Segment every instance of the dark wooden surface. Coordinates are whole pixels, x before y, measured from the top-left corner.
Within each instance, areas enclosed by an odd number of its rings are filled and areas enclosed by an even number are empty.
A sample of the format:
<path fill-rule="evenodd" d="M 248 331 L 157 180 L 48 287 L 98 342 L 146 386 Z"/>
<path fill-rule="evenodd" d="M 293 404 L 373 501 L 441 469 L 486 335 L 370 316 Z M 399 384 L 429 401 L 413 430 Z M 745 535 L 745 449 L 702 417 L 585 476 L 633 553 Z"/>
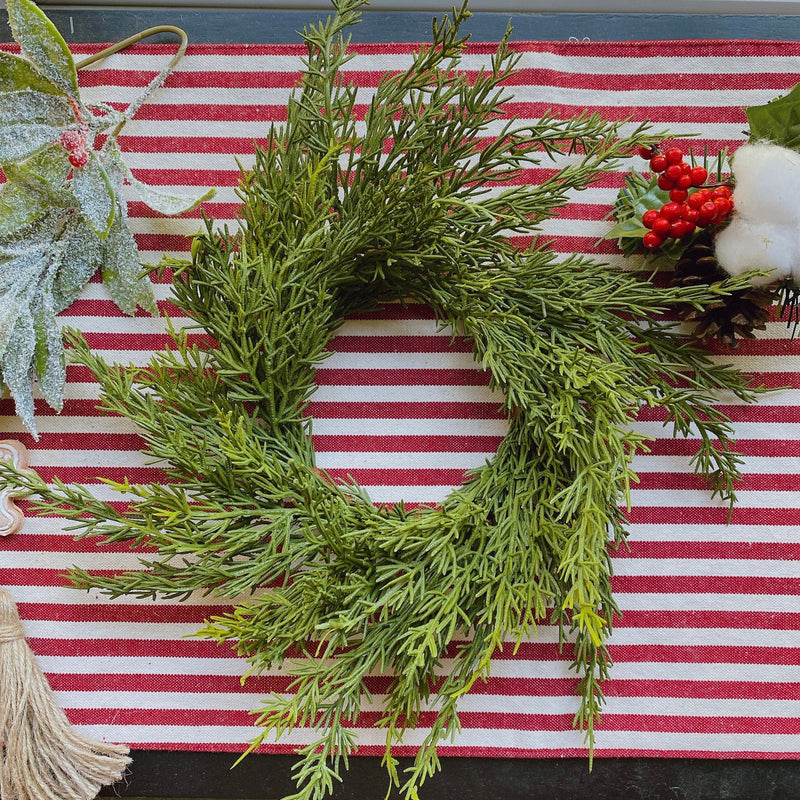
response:
<path fill-rule="evenodd" d="M 791 761 L 670 759 L 597 759 L 591 773 L 585 759 L 520 759 L 444 758 L 442 773 L 429 781 L 421 795 L 429 800 L 800 800 L 800 764 Z M 493 41 L 502 36 L 511 18 L 515 39 L 557 41 L 588 37 L 594 41 L 689 39 L 751 39 L 800 40 L 800 16 L 669 14 L 517 14 L 476 13 L 466 26 L 475 41 Z M 103 797 L 240 800 L 275 800 L 293 791 L 290 773 L 293 756 L 251 756 L 232 771 L 235 754 L 152 751 L 137 751 L 129 779 L 102 792 Z M 183 26 L 192 42 L 297 42 L 297 31 L 319 17 L 319 12 L 282 11 L 131 9 L 48 7 L 46 11 L 68 41 L 112 42 L 159 23 Z M 354 41 L 421 41 L 429 38 L 430 13 L 369 11 L 354 33 Z M 356 757 L 344 785 L 332 796 L 337 800 L 380 800 L 386 793 L 386 780 L 378 758 Z M 10 41 L 10 32 L 0 10 L 0 41 Z"/>

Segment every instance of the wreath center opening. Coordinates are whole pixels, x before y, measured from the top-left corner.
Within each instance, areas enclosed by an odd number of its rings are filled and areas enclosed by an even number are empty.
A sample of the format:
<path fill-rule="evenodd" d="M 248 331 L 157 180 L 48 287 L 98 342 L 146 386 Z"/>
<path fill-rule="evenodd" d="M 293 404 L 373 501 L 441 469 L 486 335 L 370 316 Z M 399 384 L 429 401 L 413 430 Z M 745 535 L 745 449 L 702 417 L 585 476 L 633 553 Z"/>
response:
<path fill-rule="evenodd" d="M 317 367 L 317 388 L 306 412 L 313 418 L 312 435 L 318 466 L 336 480 L 355 480 L 377 504 L 393 504 L 401 500 L 408 506 L 439 504 L 453 489 L 463 484 L 468 474 L 491 459 L 508 431 L 508 422 L 501 408 L 503 394 L 490 388 L 490 373 L 474 358 L 470 341 L 436 325 L 432 309 L 425 305 L 392 303 L 372 312 L 349 316 L 327 347 L 333 353 Z"/>

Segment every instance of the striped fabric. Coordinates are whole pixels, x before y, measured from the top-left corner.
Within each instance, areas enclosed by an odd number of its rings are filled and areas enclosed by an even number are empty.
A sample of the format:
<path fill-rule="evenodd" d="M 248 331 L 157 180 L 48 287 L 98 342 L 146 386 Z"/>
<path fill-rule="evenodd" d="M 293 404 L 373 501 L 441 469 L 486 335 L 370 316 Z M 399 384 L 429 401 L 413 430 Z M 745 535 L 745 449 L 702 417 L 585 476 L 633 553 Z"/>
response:
<path fill-rule="evenodd" d="M 672 439 L 656 413 L 643 414 L 638 426 L 656 439 L 651 454 L 635 459 L 642 481 L 632 492 L 631 551 L 614 557 L 615 587 L 624 615 L 610 642 L 615 662 L 596 755 L 800 758 L 800 341 L 791 341 L 783 323 L 773 323 L 756 342 L 716 352 L 770 387 L 784 387 L 748 408 L 723 395 L 719 403 L 735 422 L 746 475 L 731 522 L 688 465 L 696 443 Z M 280 673 L 238 682 L 246 666 L 223 647 L 186 637 L 217 607 L 199 596 L 184 603 L 106 599 L 67 588 L 61 574 L 70 563 L 101 570 L 136 566 L 136 557 L 123 548 L 75 544 L 59 519 L 29 520 L 21 533 L 0 542 L 0 582 L 14 593 L 33 647 L 73 722 L 92 735 L 145 748 L 238 751 L 254 734 L 249 714 L 265 693 L 286 688 Z M 436 330 L 427 308 L 390 306 L 380 313 L 349 320 L 332 343 L 333 356 L 322 365 L 312 410 L 319 463 L 336 476 L 352 475 L 379 501 L 436 502 L 493 453 L 505 430 L 496 397 L 466 344 Z M 678 138 L 692 133 L 695 152 L 736 146 L 744 139 L 744 106 L 766 102 L 800 81 L 800 44 L 781 42 L 674 41 L 650 43 L 520 43 L 522 69 L 513 84 L 510 111 L 528 120 L 550 109 L 566 117 L 588 108 L 615 118 L 649 119 Z M 298 46 L 194 45 L 176 72 L 126 128 L 119 142 L 139 179 L 178 191 L 217 185 L 219 192 L 204 209 L 221 222 L 231 222 L 237 206 L 237 161 L 252 164 L 252 140 L 265 138 L 269 121 L 279 120 L 301 64 Z M 498 653 L 489 682 L 476 686 L 461 702 L 463 733 L 441 749 L 445 754 L 534 757 L 584 755 L 582 735 L 570 725 L 577 703 L 568 647 L 559 654 L 555 630 L 546 626 L 516 653 Z M 44 476 L 89 484 L 99 496 L 110 496 L 100 477 L 149 481 L 159 476 L 139 452 L 140 440 L 127 421 L 96 415 L 97 386 L 83 368 L 69 367 L 66 407 L 60 416 L 39 406 L 39 442 L 24 433 L 8 399 L 0 400 L 0 438 L 19 438 L 30 448 L 32 465 Z M 111 359 L 141 363 L 165 341 L 165 319 L 121 316 L 99 282 L 92 282 L 75 305 L 63 314 L 64 323 L 84 330 L 94 350 Z M 596 242 L 609 227 L 603 220 L 623 179 L 618 173 L 586 191 L 543 229 L 558 252 L 579 251 L 620 262 L 612 244 Z M 167 46 L 139 45 L 81 72 L 85 98 L 125 107 L 169 56 Z M 145 260 L 155 263 L 163 252 L 186 253 L 188 236 L 199 228 L 198 212 L 178 219 L 159 218 L 131 197 L 132 225 Z M 367 102 L 381 72 L 408 65 L 411 45 L 360 45 L 348 68 Z M 383 735 L 370 728 L 378 707 L 361 718 L 361 753 L 379 753 Z M 463 64 L 472 71 L 487 63 L 494 46 L 476 44 Z M 301 730 L 264 750 L 284 753 L 309 737 Z M 155 287 L 162 311 L 175 314 L 166 284 Z M 551 170 L 547 161 L 520 179 L 537 182 Z M 414 730 L 405 739 L 410 750 L 425 734 Z M 373 687 L 378 697 L 386 681 L 376 676 Z"/>

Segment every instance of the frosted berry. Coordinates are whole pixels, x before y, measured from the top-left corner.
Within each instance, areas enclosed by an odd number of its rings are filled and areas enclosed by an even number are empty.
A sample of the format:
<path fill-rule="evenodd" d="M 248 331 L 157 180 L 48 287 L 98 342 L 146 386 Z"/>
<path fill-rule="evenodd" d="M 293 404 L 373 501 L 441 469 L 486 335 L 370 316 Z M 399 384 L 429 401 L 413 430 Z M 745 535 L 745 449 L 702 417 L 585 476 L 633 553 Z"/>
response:
<path fill-rule="evenodd" d="M 87 165 L 89 158 L 88 150 L 84 149 L 77 149 L 70 152 L 68 158 L 69 161 L 72 166 L 78 168 L 82 168 Z"/>

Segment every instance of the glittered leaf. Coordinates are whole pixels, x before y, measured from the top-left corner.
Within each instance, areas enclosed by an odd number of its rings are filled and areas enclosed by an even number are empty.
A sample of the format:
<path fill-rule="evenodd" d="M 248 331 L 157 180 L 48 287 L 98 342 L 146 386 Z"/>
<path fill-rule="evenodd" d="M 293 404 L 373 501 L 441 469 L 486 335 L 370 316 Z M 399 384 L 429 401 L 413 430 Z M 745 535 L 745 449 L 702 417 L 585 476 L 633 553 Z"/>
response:
<path fill-rule="evenodd" d="M 751 138 L 767 140 L 784 147 L 796 150 L 800 149 L 800 84 L 796 84 L 789 93 L 764 105 L 747 107 L 745 111 L 749 125 Z"/>
<path fill-rule="evenodd" d="M 53 294 L 45 290 L 35 312 L 34 317 L 35 349 L 34 354 L 34 371 L 41 391 L 48 405 L 59 412 L 63 406 L 63 390 L 66 379 L 66 363 L 60 326 L 57 322 Z"/>
<path fill-rule="evenodd" d="M 59 128 L 75 123 L 75 115 L 67 98 L 30 90 L 23 90 L 0 94 L 0 126 L 24 123 L 32 123 L 48 125 Z"/>
<path fill-rule="evenodd" d="M 50 144 L 60 135 L 61 129 L 46 125 L 32 124 L 17 124 L 0 128 L 0 165 L 4 166 L 10 162 L 19 161 L 32 155 Z"/>
<path fill-rule="evenodd" d="M 201 195 L 193 196 L 167 193 L 157 190 L 135 178 L 130 169 L 122 160 L 118 153 L 114 160 L 121 170 L 125 179 L 135 190 L 148 207 L 162 214 L 171 216 L 181 214 L 194 208 L 202 202 L 214 196 L 216 189 L 211 189 Z"/>
<path fill-rule="evenodd" d="M 34 370 L 33 364 L 35 349 L 34 321 L 29 307 L 22 307 L 17 317 L 5 351 L 0 359 L 0 370 L 15 402 L 15 411 L 27 428 L 38 438 L 34 421 L 34 403 L 32 389 Z"/>
<path fill-rule="evenodd" d="M 72 182 L 74 194 L 78 202 L 82 215 L 93 229 L 103 238 L 107 235 L 113 219 L 115 203 L 113 188 L 106 172 L 95 153 L 91 152 L 86 166 L 74 169 Z"/>
<path fill-rule="evenodd" d="M 60 266 L 54 277 L 52 292 L 55 311 L 59 312 L 70 306 L 78 296 L 91 277 L 100 266 L 103 258 L 103 244 L 99 237 L 80 217 L 74 219 L 65 236 L 64 252 Z"/>
<path fill-rule="evenodd" d="M 13 54 L 0 51 L 0 91 L 18 91 L 26 88 L 53 94 L 61 93 L 61 90 L 34 69 L 29 61 Z"/>
<path fill-rule="evenodd" d="M 67 199 L 63 190 L 63 186 L 72 168 L 66 150 L 59 146 L 45 148 L 22 162 L 7 164 L 4 168 L 8 181 L 23 189 L 35 198 L 46 202 L 51 205 L 63 205 Z"/>
<path fill-rule="evenodd" d="M 10 235 L 31 222 L 44 210 L 44 205 L 35 198 L 14 184 L 8 182 L 0 186 L 0 238 Z"/>
<path fill-rule="evenodd" d="M 9 345 L 10 338 L 15 327 L 19 316 L 30 305 L 42 272 L 45 267 L 45 251 L 34 248 L 14 258 L 7 260 L 0 265 L 0 358 L 4 357 Z"/>
<path fill-rule="evenodd" d="M 62 90 L 74 97 L 78 97 L 78 81 L 75 63 L 67 45 L 60 33 L 41 10 L 30 0 L 6 0 L 9 21 L 14 37 L 19 44 L 22 52 L 32 63 L 37 71 Z"/>
<path fill-rule="evenodd" d="M 127 221 L 118 209 L 108 234 L 103 243 L 104 253 L 102 271 L 103 279 L 118 307 L 125 313 L 130 315 L 134 315 L 138 306 L 152 314 L 157 315 L 158 311 L 151 283 L 139 258 L 139 253 L 134 237 L 127 225 Z"/>

